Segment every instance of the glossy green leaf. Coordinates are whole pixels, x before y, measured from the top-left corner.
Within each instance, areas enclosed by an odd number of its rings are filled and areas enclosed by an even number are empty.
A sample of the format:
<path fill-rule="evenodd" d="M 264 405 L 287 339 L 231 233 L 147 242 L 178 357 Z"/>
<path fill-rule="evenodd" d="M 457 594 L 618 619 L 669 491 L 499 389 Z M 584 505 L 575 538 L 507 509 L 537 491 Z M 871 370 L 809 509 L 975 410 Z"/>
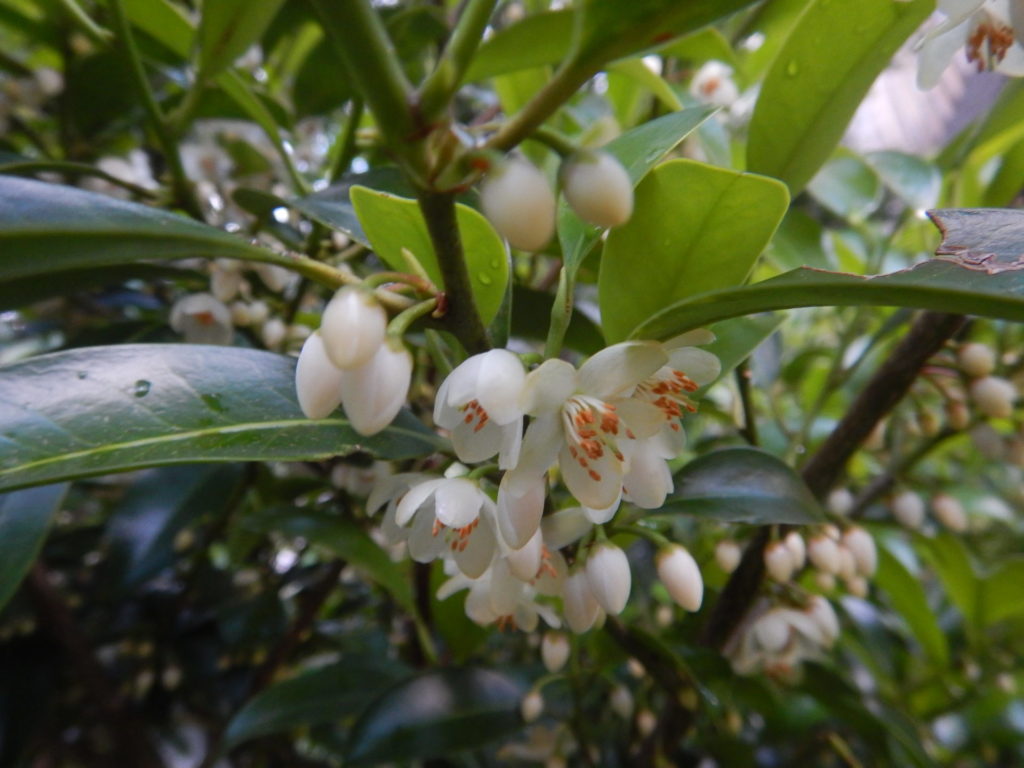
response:
<path fill-rule="evenodd" d="M 934 0 L 895 2 L 888 0 L 860 0 L 852 17 L 849 5 L 829 0 L 813 0 L 798 20 L 766 76 L 750 125 L 747 155 L 748 169 L 784 180 L 794 195 L 800 191 L 828 158 L 877 75 L 888 65 L 894 53 L 934 9 Z"/>
<path fill-rule="evenodd" d="M 882 201 L 884 190 L 879 178 L 870 165 L 860 158 L 849 152 L 840 152 L 823 166 L 808 185 L 808 192 L 819 202 L 833 213 L 854 222 L 862 222 L 879 207 Z"/>
<path fill-rule="evenodd" d="M 0 369 L 0 490 L 16 488 L 143 467 L 204 461 L 293 460 L 321 459 L 362 448 L 384 458 L 410 457 L 433 452 L 445 444 L 411 415 L 402 413 L 391 427 L 369 439 L 358 435 L 339 414 L 320 420 L 308 420 L 300 412 L 294 390 L 294 359 L 251 349 L 189 345 L 138 345 L 78 349 L 41 356 Z"/>
<path fill-rule="evenodd" d="M 422 214 L 416 201 L 355 185 L 350 192 L 353 206 L 368 239 L 377 255 L 393 269 L 403 272 L 411 272 L 403 248 L 412 253 L 438 287 L 444 287 L 440 270 Z M 475 302 L 484 323 L 489 323 L 495 316 L 502 302 L 509 275 L 507 250 L 501 238 L 482 214 L 462 204 L 457 204 L 457 220 Z"/>
<path fill-rule="evenodd" d="M 738 55 L 742 64 L 742 68 L 750 79 L 757 81 L 772 63 L 800 16 L 812 0 L 774 0 L 759 6 L 751 15 L 744 25 L 743 30 L 746 40 L 753 38 L 759 41 L 759 45 L 753 46 L 738 45 Z"/>
<path fill-rule="evenodd" d="M 227 751 L 242 743 L 258 737 L 289 730 L 298 727 L 338 721 L 358 713 L 370 699 L 397 682 L 403 675 L 402 667 L 373 657 L 360 658 L 346 658 L 343 662 L 308 669 L 293 677 L 276 683 L 249 700 L 231 720 L 224 734 L 222 750 Z"/>
<path fill-rule="evenodd" d="M 264 531 L 276 531 L 289 536 L 298 537 L 326 549 L 365 573 L 373 581 L 388 591 L 401 607 L 410 612 L 415 612 L 410 584 L 403 571 L 378 544 L 373 541 L 366 532 L 350 520 L 338 516 L 297 510 L 287 512 L 275 511 L 271 514 L 246 520 L 246 524 Z"/>
<path fill-rule="evenodd" d="M 533 14 L 500 31 L 481 44 L 464 78 L 465 82 L 473 82 L 525 69 L 530 69 L 558 63 L 568 51 L 573 29 L 574 15 L 571 9 Z"/>
<path fill-rule="evenodd" d="M 37 275 L 0 281 L 0 310 L 21 308 L 50 297 L 73 295 L 85 291 L 123 284 L 126 280 L 141 280 L 151 284 L 160 281 L 169 281 L 198 290 L 204 290 L 209 285 L 209 277 L 200 272 L 144 263 L 135 263 L 64 271 L 48 274 L 43 281 Z"/>
<path fill-rule="evenodd" d="M 685 297 L 742 283 L 784 216 L 789 200 L 785 186 L 775 180 L 720 168 L 689 160 L 672 160 L 653 169 L 637 187 L 634 212 L 628 223 L 611 231 L 603 251 L 599 281 L 599 297 L 604 335 L 609 342 L 621 341 L 648 318 Z"/>
<path fill-rule="evenodd" d="M 878 550 L 878 569 L 873 581 L 886 595 L 894 610 L 901 616 L 927 656 L 938 665 L 945 667 L 949 660 L 949 648 L 942 630 L 932 609 L 929 605 L 921 581 L 907 570 L 905 566 L 884 547 L 880 546 Z"/>
<path fill-rule="evenodd" d="M 376 699 L 353 725 L 350 735 L 347 765 L 364 765 L 447 756 L 459 751 L 478 748 L 513 734 L 522 727 L 519 712 L 519 702 L 523 692 L 518 684 L 496 671 L 474 668 L 445 668 L 419 675 L 401 683 Z"/>
<path fill-rule="evenodd" d="M 65 496 L 68 486 L 64 484 L 55 484 L 0 494 L 0 612 L 13 595 L 41 549 L 47 534 L 52 518 Z"/>
<path fill-rule="evenodd" d="M 162 467 L 145 474 L 135 482 L 115 509 L 107 525 L 106 536 L 109 556 L 105 564 L 110 569 L 120 589 L 130 590 L 174 565 L 180 555 L 175 549 L 175 536 L 190 524 L 205 514 L 219 515 L 224 513 L 241 477 L 241 466 L 236 464 L 222 465 L 193 465 Z"/>
<path fill-rule="evenodd" d="M 638 184 L 657 163 L 714 112 L 712 108 L 702 106 L 689 108 L 663 116 L 632 129 L 608 143 L 602 148 L 617 158 L 626 170 L 634 185 Z M 580 264 L 600 238 L 602 230 L 584 223 L 562 199 L 559 208 L 558 233 L 566 266 L 574 275 Z"/>
<path fill-rule="evenodd" d="M 751 355 L 755 349 L 779 327 L 784 319 L 784 315 L 779 313 L 765 313 L 723 321 L 709 326 L 709 330 L 715 334 L 716 340 L 702 348 L 718 356 L 722 369 L 719 380 L 733 371 L 737 366 Z"/>
<path fill-rule="evenodd" d="M 1024 559 L 1016 558 L 999 565 L 995 570 L 980 581 L 980 621 L 986 626 L 1024 613 Z"/>
<path fill-rule="evenodd" d="M 823 511 L 800 477 L 787 464 L 771 454 L 752 448 L 738 447 L 715 451 L 699 457 L 688 463 L 675 477 L 675 490 L 659 513 L 682 513 L 729 522 L 757 524 L 810 524 L 823 522 Z"/>
<path fill-rule="evenodd" d="M 511 332 L 514 336 L 542 342 L 546 339 L 550 314 L 555 296 L 547 292 L 516 286 L 512 303 Z M 573 312 L 565 337 L 564 344 L 570 348 L 589 355 L 595 353 L 605 347 L 599 328 L 582 312 Z"/>
<path fill-rule="evenodd" d="M 178 259 L 200 257 L 223 257 L 266 261 L 272 255 L 237 236 L 170 212 L 74 188 L 9 176 L 0 176 L 0 280 L 38 276 L 60 271 L 105 266 L 152 259 Z"/>
<path fill-rule="evenodd" d="M 262 0 L 255 2 L 248 0 L 204 0 L 198 32 L 199 58 L 199 70 L 206 76 L 211 76 L 229 66 L 251 46 L 259 40 L 285 0 Z"/>
<path fill-rule="evenodd" d="M 966 548 L 960 538 L 950 533 L 944 533 L 931 538 L 921 536 L 916 538 L 917 550 L 931 566 L 941 581 L 951 602 L 958 608 L 968 625 L 976 624 L 979 614 L 979 583 Z"/>
<path fill-rule="evenodd" d="M 881 151 L 869 153 L 863 159 L 873 168 L 886 187 L 912 207 L 923 210 L 934 207 L 939 201 L 942 190 L 942 174 L 934 164 L 915 156 L 895 151 Z"/>

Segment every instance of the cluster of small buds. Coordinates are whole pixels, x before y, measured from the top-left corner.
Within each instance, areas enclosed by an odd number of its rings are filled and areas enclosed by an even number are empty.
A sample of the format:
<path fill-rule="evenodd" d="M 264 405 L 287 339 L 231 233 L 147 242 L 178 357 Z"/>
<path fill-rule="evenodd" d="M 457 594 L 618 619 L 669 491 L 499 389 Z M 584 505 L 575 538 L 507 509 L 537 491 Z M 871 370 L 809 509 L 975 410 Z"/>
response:
<path fill-rule="evenodd" d="M 766 571 L 773 580 L 780 583 L 788 583 L 809 562 L 815 570 L 815 580 L 821 590 L 830 591 L 835 588 L 837 579 L 842 579 L 848 591 L 852 594 L 862 597 L 868 592 L 868 579 L 873 576 L 877 566 L 877 552 L 874 540 L 868 532 L 859 526 L 851 526 L 842 532 L 833 525 L 826 525 L 806 541 L 797 531 L 789 531 L 783 539 L 769 543 L 765 549 L 764 558 Z"/>
<path fill-rule="evenodd" d="M 1012 416 L 1017 395 L 1016 387 L 1010 380 L 993 375 L 997 365 L 997 358 L 994 350 L 987 345 L 979 342 L 969 342 L 962 345 L 957 352 L 957 361 L 961 369 L 970 380 L 968 388 L 972 402 L 980 413 L 989 418 L 1007 418 Z"/>
<path fill-rule="evenodd" d="M 319 331 L 310 335 L 301 349 L 296 370 L 296 387 L 300 408 L 309 419 L 325 418 L 341 404 L 352 427 L 362 435 L 372 435 L 384 429 L 395 417 L 407 398 L 413 367 L 412 357 L 401 340 L 387 335 L 387 314 L 369 291 L 347 286 L 339 290 L 324 310 Z"/>
<path fill-rule="evenodd" d="M 804 661 L 818 659 L 834 644 L 840 633 L 839 621 L 829 600 L 820 595 L 810 595 L 803 606 L 774 605 L 765 597 L 756 603 L 724 647 L 724 651 L 737 674 L 750 675 L 762 672 L 783 681 L 793 681 Z"/>
<path fill-rule="evenodd" d="M 926 514 L 926 507 L 922 498 L 915 492 L 908 490 L 903 490 L 892 497 L 890 506 L 894 516 L 899 523 L 908 529 L 915 530 L 919 529 L 924 523 Z"/>
<path fill-rule="evenodd" d="M 555 194 L 543 172 L 521 156 L 510 156 L 495 164 L 488 173 L 480 189 L 482 211 L 498 232 L 515 248 L 526 251 L 539 251 L 545 247 L 555 233 L 557 207 Z M 633 207 L 633 183 L 620 162 L 610 154 L 599 150 L 579 150 L 564 160 L 558 173 L 564 197 L 570 206 L 583 220 L 602 228 L 620 226 L 630 219 Z"/>

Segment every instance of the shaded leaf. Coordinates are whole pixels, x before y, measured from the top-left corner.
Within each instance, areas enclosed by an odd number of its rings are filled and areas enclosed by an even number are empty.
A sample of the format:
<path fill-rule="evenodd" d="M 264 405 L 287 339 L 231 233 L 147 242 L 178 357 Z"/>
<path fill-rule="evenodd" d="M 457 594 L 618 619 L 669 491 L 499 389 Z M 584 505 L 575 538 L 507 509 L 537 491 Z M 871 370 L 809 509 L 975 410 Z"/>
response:
<path fill-rule="evenodd" d="M 136 468 L 203 461 L 308 460 L 324 458 L 359 449 L 387 458 L 409 457 L 433 452 L 445 444 L 408 413 L 402 414 L 388 429 L 368 439 L 359 435 L 338 415 L 315 421 L 303 417 L 294 392 L 294 359 L 250 349 L 188 345 L 138 345 L 79 349 L 41 356 L 0 369 L 0 489 L 9 489 Z"/>
<path fill-rule="evenodd" d="M 928 604 L 924 589 L 919 579 L 909 572 L 901 562 L 883 546 L 878 548 L 878 569 L 874 579 L 875 584 L 886 594 L 893 608 L 903 619 L 927 655 L 938 665 L 947 666 L 949 659 L 949 649 L 944 635 L 931 608 Z"/>
<path fill-rule="evenodd" d="M 944 533 L 932 538 L 921 536 L 916 537 L 917 550 L 931 566 L 942 582 L 950 601 L 956 606 L 969 626 L 976 625 L 979 614 L 979 583 L 966 548 L 960 538 L 950 533 Z"/>
<path fill-rule="evenodd" d="M 932 208 L 939 200 L 942 189 L 942 174 L 934 164 L 915 156 L 895 151 L 879 151 L 866 154 L 863 158 L 875 171 L 885 185 L 909 205 L 919 209 Z"/>
<path fill-rule="evenodd" d="M 809 524 L 822 522 L 823 514 L 821 508 L 800 477 L 784 462 L 772 455 L 753 448 L 739 447 L 710 452 L 689 462 L 675 477 L 676 489 L 660 512 L 692 514 L 724 521 L 757 524 Z"/>
<path fill-rule="evenodd" d="M 599 295 L 603 331 L 608 342 L 620 341 L 650 317 L 682 298 L 744 282 L 760 253 L 765 248 L 786 211 L 789 200 L 785 186 L 772 179 L 719 168 L 689 160 L 672 160 L 653 169 L 637 187 L 634 214 L 628 223 L 610 232 L 602 256 L 599 284 Z"/>
<path fill-rule="evenodd" d="M 495 671 L 475 668 L 446 668 L 425 673 L 402 682 L 375 700 L 359 718 L 351 730 L 347 765 L 371 765 L 385 762 L 446 756 L 462 750 L 478 748 L 514 733 L 520 729 L 519 702 L 524 691 L 511 679 Z"/>
<path fill-rule="evenodd" d="M 0 494 L 0 612 L 13 595 L 41 549 L 53 517 L 63 500 L 68 488 L 67 484 L 54 484 L 4 494 Z"/>
<path fill-rule="evenodd" d="M 468 83 L 526 69 L 530 69 L 558 63 L 567 53 L 572 35 L 575 13 L 569 9 L 531 15 L 503 29 L 482 43 L 473 59 L 464 79 Z"/>
<path fill-rule="evenodd" d="M 741 362 L 749 357 L 759 345 L 779 327 L 784 319 L 784 315 L 776 313 L 766 313 L 723 321 L 710 326 L 709 330 L 715 334 L 716 338 L 712 343 L 702 347 L 719 358 L 722 368 L 719 380 L 733 371 Z"/>
<path fill-rule="evenodd" d="M 873 168 L 852 153 L 841 152 L 826 163 L 809 183 L 808 190 L 813 197 L 836 215 L 857 222 L 862 221 L 877 209 L 883 198 L 883 187 Z"/>
<path fill-rule="evenodd" d="M 1016 558 L 1001 564 L 993 573 L 982 579 L 979 586 L 980 594 L 980 621 L 986 626 L 1024 613 L 1024 559 Z"/>
<path fill-rule="evenodd" d="M 934 8 L 934 1 L 893 2 L 889 0 L 863 0 L 857 4 L 855 19 L 851 17 L 849 5 L 828 0 L 814 0 L 803 11 L 765 78 L 750 125 L 747 159 L 748 169 L 784 180 L 794 196 L 807 184 L 831 153 L 875 78 L 888 64 L 895 52 Z M 836 34 L 836 30 L 848 30 L 847 34 Z"/>
<path fill-rule="evenodd" d="M 199 58 L 199 69 L 203 75 L 209 77 L 229 66 L 253 44 L 259 40 L 285 0 L 264 0 L 254 3 L 249 0 L 204 0 L 198 32 Z"/>
<path fill-rule="evenodd" d="M 942 209 L 930 211 L 929 215 L 941 231 L 942 241 L 936 250 L 936 254 L 950 256 L 966 266 L 980 269 L 989 274 L 1000 271 L 1024 269 L 1024 211 L 1007 209 L 979 209 Z"/>

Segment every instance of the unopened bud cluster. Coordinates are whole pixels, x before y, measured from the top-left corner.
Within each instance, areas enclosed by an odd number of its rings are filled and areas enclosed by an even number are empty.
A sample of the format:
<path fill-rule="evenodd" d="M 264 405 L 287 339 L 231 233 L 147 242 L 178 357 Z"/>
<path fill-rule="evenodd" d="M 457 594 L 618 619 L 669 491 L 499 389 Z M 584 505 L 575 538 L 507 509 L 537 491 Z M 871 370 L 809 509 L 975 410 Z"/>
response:
<path fill-rule="evenodd" d="M 789 583 L 808 563 L 815 569 L 815 580 L 819 588 L 825 591 L 832 591 L 840 578 L 850 593 L 860 597 L 866 596 L 868 589 L 868 579 L 873 576 L 877 566 L 877 552 L 874 540 L 866 530 L 858 526 L 851 526 L 842 531 L 829 524 L 806 539 L 796 531 L 790 531 L 783 539 L 771 542 L 765 547 L 764 557 L 765 569 L 771 579 L 780 583 Z"/>

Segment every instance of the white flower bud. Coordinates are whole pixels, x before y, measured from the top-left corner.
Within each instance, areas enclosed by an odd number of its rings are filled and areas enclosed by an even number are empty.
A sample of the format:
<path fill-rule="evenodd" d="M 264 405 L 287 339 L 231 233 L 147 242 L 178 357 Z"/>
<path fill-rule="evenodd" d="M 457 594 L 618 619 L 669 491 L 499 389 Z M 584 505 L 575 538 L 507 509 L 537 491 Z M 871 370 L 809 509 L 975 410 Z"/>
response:
<path fill-rule="evenodd" d="M 892 511 L 898 522 L 905 527 L 911 529 L 919 529 L 923 523 L 925 515 L 925 504 L 918 494 L 908 490 L 899 493 L 894 496 L 891 503 Z"/>
<path fill-rule="evenodd" d="M 575 633 L 580 634 L 589 630 L 597 619 L 601 609 L 591 589 L 585 570 L 579 569 L 565 579 L 562 592 L 564 613 L 570 629 Z"/>
<path fill-rule="evenodd" d="M 732 573 L 738 566 L 742 558 L 742 552 L 738 544 L 732 540 L 723 540 L 718 542 L 715 549 L 715 560 L 719 567 L 727 574 Z"/>
<path fill-rule="evenodd" d="M 480 189 L 481 207 L 485 215 L 495 228 L 513 247 L 526 251 L 537 251 L 543 248 L 553 236 L 555 228 L 556 200 L 548 181 L 542 172 L 525 159 L 518 157 L 510 157 L 492 169 L 485 179 Z"/>
<path fill-rule="evenodd" d="M 571 647 L 567 636 L 560 632 L 549 631 L 544 635 L 541 645 L 541 654 L 545 668 L 551 673 L 555 673 L 561 670 L 567 662 L 571 652 Z"/>
<path fill-rule="evenodd" d="M 524 722 L 529 723 L 538 719 L 542 713 L 544 708 L 544 700 L 542 695 L 538 689 L 531 689 L 521 701 L 521 714 Z"/>
<path fill-rule="evenodd" d="M 782 583 L 789 581 L 795 571 L 795 565 L 792 552 L 783 542 L 776 541 L 768 544 L 764 552 L 764 560 L 766 569 L 770 577 L 776 581 Z"/>
<path fill-rule="evenodd" d="M 863 599 L 867 597 L 869 593 L 869 585 L 867 580 L 861 576 L 857 576 L 845 582 L 847 590 L 850 594 Z"/>
<path fill-rule="evenodd" d="M 856 560 L 852 552 L 842 544 L 838 544 L 837 550 L 839 561 L 839 566 L 838 575 L 842 578 L 847 580 L 853 578 L 858 575 L 857 564 Z"/>
<path fill-rule="evenodd" d="M 251 315 L 248 304 L 242 301 L 236 301 L 230 305 L 231 314 L 231 318 L 234 325 L 240 327 L 248 326 L 252 322 Z"/>
<path fill-rule="evenodd" d="M 830 592 L 836 588 L 836 579 L 833 574 L 820 571 L 816 571 L 814 578 L 818 588 L 825 592 Z"/>
<path fill-rule="evenodd" d="M 659 627 L 666 628 L 672 625 L 675 619 L 674 610 L 669 604 L 661 604 L 657 606 L 655 614 L 655 622 Z"/>
<path fill-rule="evenodd" d="M 960 366 L 967 375 L 973 378 L 979 378 L 987 376 L 995 370 L 996 364 L 996 358 L 994 350 L 986 344 L 975 342 L 971 342 L 963 345 L 959 350 L 958 359 Z"/>
<path fill-rule="evenodd" d="M 592 592 L 599 605 L 609 614 L 618 615 L 624 608 L 628 600 L 631 586 L 631 573 L 627 557 L 623 550 L 609 543 L 601 543 L 592 549 L 587 558 L 586 565 L 586 574 Z"/>
<path fill-rule="evenodd" d="M 249 312 L 250 324 L 255 325 L 261 325 L 266 322 L 270 315 L 270 307 L 264 302 L 260 300 L 251 302 L 248 306 Z"/>
<path fill-rule="evenodd" d="M 1017 393 L 1012 383 L 1005 379 L 992 376 L 989 376 L 971 381 L 970 388 L 971 396 L 980 411 L 985 415 L 992 418 L 1006 418 L 1012 415 Z"/>
<path fill-rule="evenodd" d="M 270 349 L 276 349 L 284 340 L 287 334 L 287 327 L 280 318 L 274 317 L 266 321 L 261 329 L 261 338 L 265 346 Z"/>
<path fill-rule="evenodd" d="M 612 691 L 609 698 L 609 703 L 612 711 L 624 720 L 629 720 L 632 716 L 634 709 L 634 699 L 629 689 L 622 685 L 617 685 Z"/>
<path fill-rule="evenodd" d="M 318 419 L 326 417 L 340 405 L 342 398 L 342 371 L 334 366 L 327 357 L 319 334 L 314 334 L 307 339 L 300 353 L 296 368 L 296 390 L 300 407 L 307 418 Z"/>
<path fill-rule="evenodd" d="M 814 595 L 810 599 L 806 612 L 812 617 L 817 625 L 821 630 L 823 636 L 829 646 L 839 637 L 840 627 L 838 618 L 829 600 L 819 595 Z"/>
<path fill-rule="evenodd" d="M 763 649 L 773 654 L 782 651 L 789 641 L 790 635 L 790 626 L 784 613 L 778 610 L 772 610 L 759 617 L 751 629 L 755 640 Z"/>
<path fill-rule="evenodd" d="M 342 371 L 342 405 L 353 428 L 362 435 L 369 436 L 381 431 L 392 422 L 406 400 L 411 381 L 413 362 L 411 355 L 399 340 L 389 340 L 380 346 L 368 362 L 359 367 Z"/>
<path fill-rule="evenodd" d="M 867 577 L 874 575 L 877 567 L 877 550 L 873 537 L 865 529 L 856 526 L 850 528 L 843 534 L 842 541 L 843 546 L 850 551 L 856 564 L 857 571 Z"/>
<path fill-rule="evenodd" d="M 560 171 L 560 179 L 566 200 L 580 218 L 602 228 L 617 227 L 629 220 L 633 209 L 633 185 L 626 170 L 617 159 L 607 152 L 582 150 L 563 161 Z"/>
<path fill-rule="evenodd" d="M 282 292 L 293 280 L 293 273 L 283 267 L 277 265 L 265 263 L 256 263 L 253 268 L 259 276 L 264 284 L 272 291 L 276 293 Z"/>
<path fill-rule="evenodd" d="M 663 582 L 674 601 L 686 610 L 693 612 L 700 608 L 703 595 L 703 581 L 698 565 L 690 553 L 682 546 L 674 544 L 659 551 L 656 557 L 656 562 L 659 579 Z"/>
<path fill-rule="evenodd" d="M 384 342 L 387 323 L 387 314 L 370 292 L 346 285 L 339 290 L 326 306 L 322 316 L 320 330 L 328 356 L 337 367 L 344 369 L 356 368 L 367 363 L 378 351 Z"/>
<path fill-rule="evenodd" d="M 627 671 L 633 678 L 642 679 L 646 676 L 646 669 L 640 661 L 634 657 L 630 657 L 627 661 Z"/>
<path fill-rule="evenodd" d="M 657 727 L 657 717 L 650 709 L 644 709 L 637 712 L 636 723 L 637 731 L 641 737 L 645 738 L 651 735 Z"/>
<path fill-rule="evenodd" d="M 836 515 L 845 516 L 853 509 L 854 503 L 854 497 L 850 490 L 846 488 L 837 488 L 830 492 L 827 499 L 826 505 L 829 511 Z"/>
<path fill-rule="evenodd" d="M 806 560 L 806 547 L 804 539 L 798 531 L 790 531 L 783 540 L 783 542 L 791 553 L 794 564 L 794 569 L 799 570 L 804 567 Z"/>
<path fill-rule="evenodd" d="M 820 570 L 832 574 L 839 574 L 842 563 L 838 545 L 835 540 L 826 534 L 816 536 L 810 540 L 807 547 L 809 559 L 814 566 Z"/>
<path fill-rule="evenodd" d="M 962 504 L 954 497 L 948 494 L 941 493 L 934 496 L 931 503 L 934 515 L 939 522 L 947 528 L 955 532 L 964 532 L 968 526 L 968 521 Z"/>

